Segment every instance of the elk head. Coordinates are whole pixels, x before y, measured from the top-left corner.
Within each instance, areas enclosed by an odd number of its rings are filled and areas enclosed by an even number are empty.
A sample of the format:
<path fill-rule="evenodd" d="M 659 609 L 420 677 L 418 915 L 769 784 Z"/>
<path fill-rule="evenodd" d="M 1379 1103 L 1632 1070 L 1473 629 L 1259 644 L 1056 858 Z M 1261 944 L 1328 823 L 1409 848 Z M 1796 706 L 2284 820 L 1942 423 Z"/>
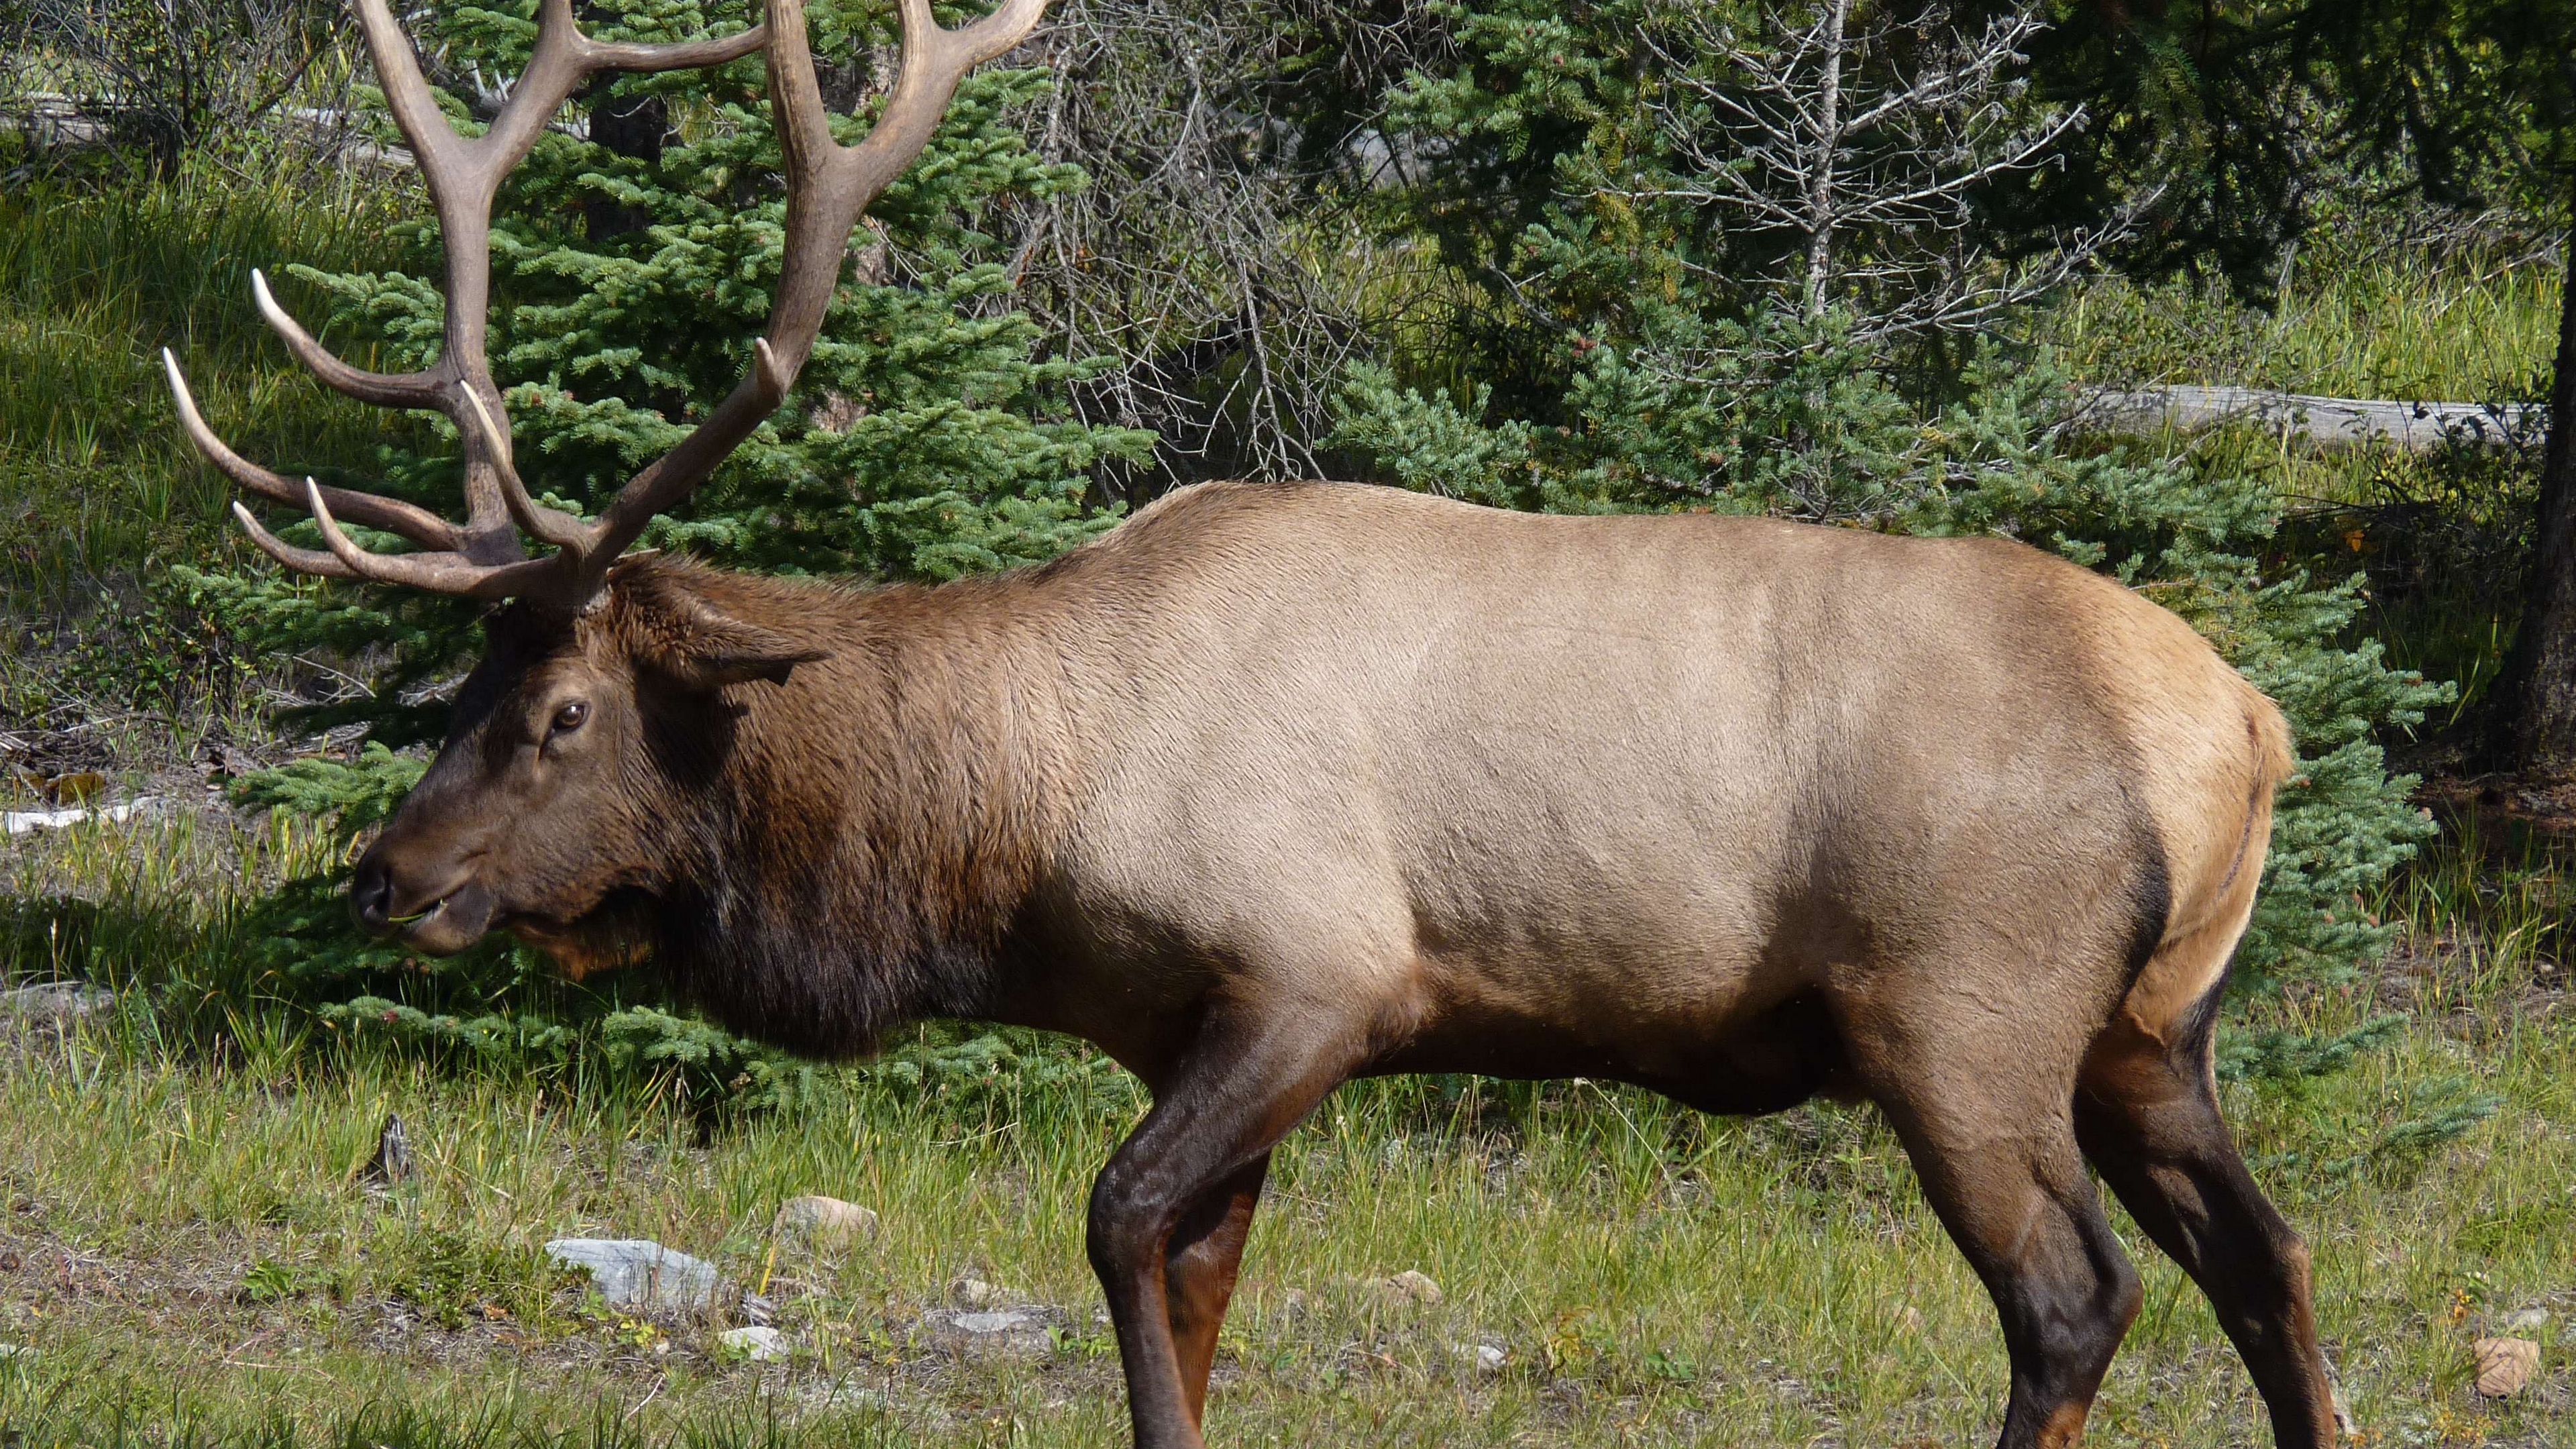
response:
<path fill-rule="evenodd" d="M 618 955 L 620 904 L 684 859 L 686 823 L 665 806 L 724 736 L 731 686 L 778 682 L 824 652 L 732 616 L 708 590 L 708 573 L 621 557 L 654 516 L 679 504 L 784 401 L 817 339 L 853 229 L 868 205 L 920 154 L 966 72 L 1020 43 L 1043 12 L 1045 0 L 1005 0 L 990 16 L 955 31 L 937 25 L 927 0 L 901 0 L 902 71 L 874 130 L 852 147 L 832 139 L 799 3 L 772 3 L 764 24 L 730 37 L 663 46 L 599 42 L 579 31 L 570 0 L 542 0 L 532 60 L 483 136 L 464 138 L 447 123 L 387 0 L 355 0 L 388 106 L 410 146 L 440 220 L 447 305 L 440 359 L 422 372 L 383 375 L 344 364 L 290 318 L 254 273 L 256 302 L 291 350 L 327 385 L 374 405 L 441 412 L 463 438 L 465 520 L 461 525 L 406 501 L 291 480 L 239 457 L 208 429 L 171 354 L 163 354 L 185 431 L 217 467 L 253 496 L 310 511 L 327 550 L 288 546 L 237 501 L 233 512 L 258 547 L 289 568 L 323 577 L 377 581 L 492 602 L 510 601 L 490 622 L 490 651 L 462 688 L 450 739 L 356 871 L 351 906 L 361 926 L 439 954 L 464 949 L 496 924 L 555 948 L 575 971 Z M 785 249 L 769 322 L 740 383 L 682 442 L 634 476 L 595 520 L 537 504 L 515 470 L 504 402 L 486 361 L 490 211 L 499 184 L 574 90 L 595 75 L 722 64 L 762 49 L 786 184 Z M 363 549 L 340 528 L 342 519 L 405 538 L 417 551 L 388 555 Z M 521 533 L 554 550 L 529 557 Z"/>

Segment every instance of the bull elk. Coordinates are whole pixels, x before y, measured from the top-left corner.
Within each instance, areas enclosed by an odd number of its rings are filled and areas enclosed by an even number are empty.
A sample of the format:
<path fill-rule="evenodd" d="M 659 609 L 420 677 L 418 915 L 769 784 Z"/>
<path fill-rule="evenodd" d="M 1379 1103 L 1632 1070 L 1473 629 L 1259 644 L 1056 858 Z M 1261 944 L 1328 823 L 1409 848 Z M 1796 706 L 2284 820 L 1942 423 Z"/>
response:
<path fill-rule="evenodd" d="M 2003 1446 L 2071 1445 L 2141 1296 L 2085 1170 L 2086 1161 L 2212 1300 L 2288 1446 L 2333 1443 L 2304 1246 L 2251 1181 L 2218 1111 L 2210 1062 L 2221 984 L 2257 892 L 2275 787 L 2293 765 L 2283 718 L 2180 620 L 2106 579 L 2007 540 L 1919 540 L 1740 518 L 1535 518 L 1364 485 L 1208 485 L 1181 491 L 1051 565 L 936 587 L 837 587 L 740 576 L 623 550 L 783 404 L 810 354 L 860 213 L 922 148 L 965 72 L 1026 36 L 1044 0 L 1015 0 L 957 30 L 902 0 L 903 68 L 875 131 L 850 148 L 832 140 L 798 6 L 736 36 L 656 48 L 587 38 L 566 0 L 543 0 L 531 65 L 482 137 L 451 131 L 386 0 L 356 0 L 376 69 L 444 228 L 444 353 L 427 371 L 376 375 L 333 358 L 258 287 L 265 315 L 325 383 L 375 405 L 442 411 L 463 435 L 466 520 L 268 472 L 214 438 L 170 365 L 186 431 L 248 493 L 310 511 L 327 550 L 288 546 L 236 504 L 250 537 L 289 569 L 501 602 L 443 750 L 357 869 L 350 901 L 361 926 L 442 953 L 506 929 L 578 972 L 648 956 L 729 1027 L 811 1054 L 862 1053 L 888 1025 L 930 1013 L 1026 1024 L 1092 1041 L 1150 1086 L 1155 1105 L 1096 1179 L 1087 1246 L 1113 1315 L 1139 1445 L 1197 1446 L 1211 1358 L 1273 1146 L 1342 1081 L 1398 1071 L 1616 1078 L 1710 1112 L 1766 1113 L 1826 1092 L 1875 1102 L 1998 1308 L 2012 1368 Z M 770 322 L 737 389 L 590 521 L 531 500 L 485 355 L 489 210 L 498 182 L 574 89 L 598 73 L 715 64 L 763 50 L 787 190 L 785 251 Z M 366 551 L 337 520 L 399 534 L 415 552 Z"/>

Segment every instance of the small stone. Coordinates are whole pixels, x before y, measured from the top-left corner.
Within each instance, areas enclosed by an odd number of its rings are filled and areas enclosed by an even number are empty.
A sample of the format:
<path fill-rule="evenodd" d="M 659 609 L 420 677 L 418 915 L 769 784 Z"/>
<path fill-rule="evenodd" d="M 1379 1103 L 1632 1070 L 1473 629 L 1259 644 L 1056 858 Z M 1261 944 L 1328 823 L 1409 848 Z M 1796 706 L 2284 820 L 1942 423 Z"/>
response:
<path fill-rule="evenodd" d="M 1040 1358 L 1053 1350 L 1047 1313 L 1030 1307 L 991 1311 L 936 1310 L 924 1316 L 923 1327 L 934 1345 L 958 1357 L 976 1360 Z"/>
<path fill-rule="evenodd" d="M 123 824 L 139 815 L 157 814 L 162 803 L 158 797 L 142 797 L 133 801 L 103 808 L 66 807 L 58 809 L 17 812 L 0 812 L 0 834 L 19 835 L 33 830 L 62 828 L 93 820 L 111 824 Z"/>
<path fill-rule="evenodd" d="M 785 1360 L 793 1355 L 793 1343 L 784 1333 L 773 1327 L 755 1325 L 727 1330 L 717 1337 L 724 1351 L 755 1363 Z"/>
<path fill-rule="evenodd" d="M 1500 1346 L 1488 1343 L 1462 1344 L 1452 1344 L 1452 1351 L 1476 1376 L 1483 1377 L 1501 1373 L 1507 1362 L 1507 1354 Z"/>
<path fill-rule="evenodd" d="M 567 1238 L 548 1241 L 543 1248 L 557 1263 L 589 1271 L 603 1298 L 612 1305 L 657 1308 L 704 1308 L 716 1299 L 719 1279 L 714 1265 L 653 1241 Z"/>
<path fill-rule="evenodd" d="M 1397 1299 L 1427 1307 L 1440 1305 L 1444 1295 L 1435 1280 L 1417 1270 L 1408 1270 L 1384 1280 L 1384 1288 Z"/>
<path fill-rule="evenodd" d="M 2503 1321 L 2502 1329 L 2505 1334 L 2518 1336 L 2536 1333 L 2550 1322 L 2551 1316 L 2547 1309 L 2539 1307 L 2529 1307 L 2512 1314 Z"/>
<path fill-rule="evenodd" d="M 1008 1304 L 1014 1296 L 1007 1290 L 987 1281 L 971 1276 L 964 1276 L 952 1283 L 949 1290 L 952 1303 L 960 1307 L 972 1309 L 989 1309 Z"/>
<path fill-rule="evenodd" d="M 818 1248 L 842 1247 L 874 1237 L 880 1225 L 876 1211 L 829 1196 L 806 1195 L 787 1200 L 777 1212 L 776 1230 Z"/>
<path fill-rule="evenodd" d="M 2483 1397 L 2500 1399 L 2515 1396 L 2529 1383 L 2539 1366 L 2540 1348 L 2536 1341 L 2520 1338 L 2478 1338 L 2472 1345 L 2477 1374 L 2476 1390 Z"/>
<path fill-rule="evenodd" d="M 362 1176 L 371 1183 L 388 1186 L 408 1179 L 415 1169 L 406 1129 L 398 1115 L 388 1113 L 380 1132 L 380 1140 L 376 1154 L 362 1171 Z"/>

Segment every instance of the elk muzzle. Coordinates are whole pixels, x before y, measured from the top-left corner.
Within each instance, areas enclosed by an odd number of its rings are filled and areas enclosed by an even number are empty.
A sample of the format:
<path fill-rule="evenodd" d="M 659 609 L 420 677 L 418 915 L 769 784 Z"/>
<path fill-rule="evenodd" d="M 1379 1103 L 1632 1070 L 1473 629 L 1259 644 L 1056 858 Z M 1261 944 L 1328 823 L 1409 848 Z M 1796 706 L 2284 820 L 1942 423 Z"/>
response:
<path fill-rule="evenodd" d="M 408 861 L 397 836 L 390 833 L 371 846 L 356 867 L 350 897 L 352 913 L 361 928 L 378 938 L 399 935 L 405 944 L 431 954 L 451 954 L 470 946 L 488 932 L 497 906 L 493 891 L 478 876 L 473 860 L 441 866 Z"/>

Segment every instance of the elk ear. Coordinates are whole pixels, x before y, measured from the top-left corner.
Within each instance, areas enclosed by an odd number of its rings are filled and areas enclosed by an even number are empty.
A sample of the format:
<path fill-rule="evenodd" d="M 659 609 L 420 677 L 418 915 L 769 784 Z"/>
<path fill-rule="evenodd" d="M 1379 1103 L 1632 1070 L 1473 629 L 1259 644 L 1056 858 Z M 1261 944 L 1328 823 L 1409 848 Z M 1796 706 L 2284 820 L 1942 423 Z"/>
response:
<path fill-rule="evenodd" d="M 784 686 L 796 665 L 822 661 L 831 655 L 762 626 L 733 617 L 676 578 L 656 572 L 637 579 L 643 637 L 634 652 L 638 664 L 691 692 L 710 692 L 732 684 L 762 681 Z"/>
<path fill-rule="evenodd" d="M 653 660 L 654 667 L 684 688 L 707 693 L 731 684 L 763 681 L 784 686 L 796 665 L 819 662 L 830 657 L 829 652 L 805 647 L 770 631 L 725 618 L 722 630 L 709 630 L 690 639 L 685 650 Z"/>

